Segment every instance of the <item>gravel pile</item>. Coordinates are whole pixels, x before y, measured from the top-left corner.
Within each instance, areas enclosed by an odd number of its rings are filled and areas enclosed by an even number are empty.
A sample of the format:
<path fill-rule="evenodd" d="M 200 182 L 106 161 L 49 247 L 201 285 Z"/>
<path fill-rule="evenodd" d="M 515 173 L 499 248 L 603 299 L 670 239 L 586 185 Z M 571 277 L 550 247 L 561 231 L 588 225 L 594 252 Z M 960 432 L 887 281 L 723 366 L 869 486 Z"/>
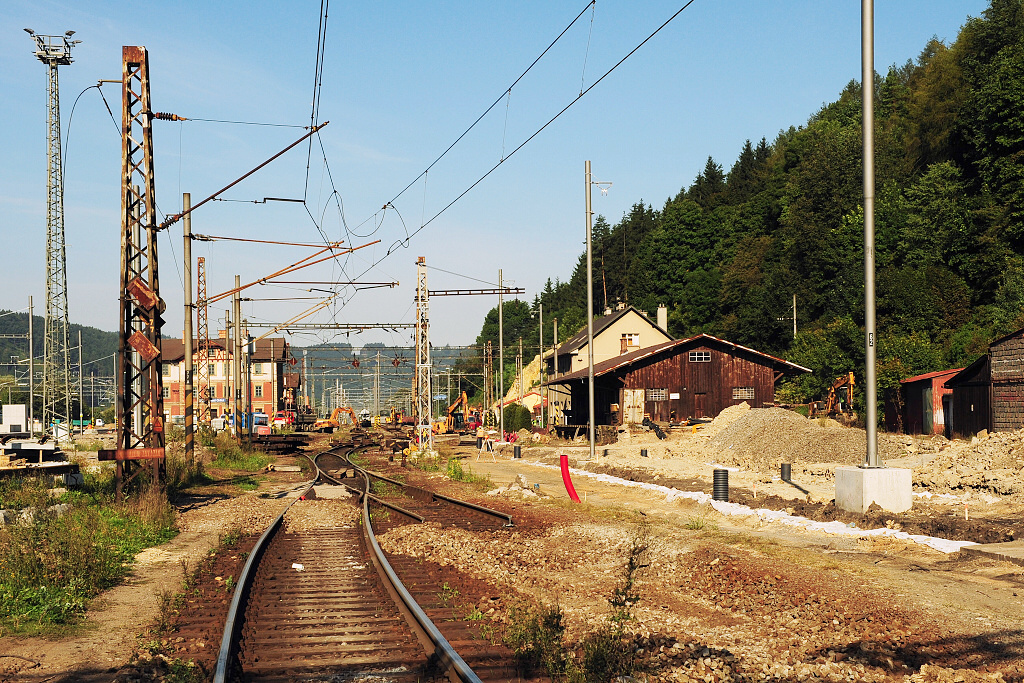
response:
<path fill-rule="evenodd" d="M 765 472 L 778 471 L 779 463 L 824 463 L 857 464 L 863 461 L 866 441 L 865 430 L 843 427 L 833 420 L 823 419 L 808 419 L 792 411 L 773 407 L 762 409 L 746 410 L 710 438 L 709 446 L 715 453 L 719 462 L 749 470 Z M 879 432 L 879 454 L 883 460 L 896 458 L 906 455 L 906 449 L 900 439 Z"/>
<path fill-rule="evenodd" d="M 990 434 L 982 433 L 968 442 L 952 442 L 950 446 L 914 470 L 914 483 L 937 492 L 951 491 L 957 489 L 972 489 L 986 491 L 1001 495 L 1010 495 L 1024 493 L 1024 430 Z"/>

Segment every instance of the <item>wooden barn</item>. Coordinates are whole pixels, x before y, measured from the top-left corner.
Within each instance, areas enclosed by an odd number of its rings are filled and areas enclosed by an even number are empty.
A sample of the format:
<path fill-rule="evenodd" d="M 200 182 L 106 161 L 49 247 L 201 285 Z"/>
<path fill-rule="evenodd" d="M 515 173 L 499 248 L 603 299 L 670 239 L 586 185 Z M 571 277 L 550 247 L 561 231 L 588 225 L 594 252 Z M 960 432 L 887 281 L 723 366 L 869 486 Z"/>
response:
<path fill-rule="evenodd" d="M 691 418 L 713 417 L 726 407 L 745 402 L 756 408 L 774 402 L 775 383 L 783 377 L 811 371 L 801 366 L 703 333 L 690 339 L 668 341 L 595 364 L 595 424 L 614 425 L 642 422 L 645 415 L 658 422 L 682 421 Z M 568 425 L 583 425 L 588 423 L 588 369 L 584 368 L 550 381 L 548 385 L 563 385 L 571 396 L 566 414 Z"/>
<path fill-rule="evenodd" d="M 946 421 L 949 426 L 949 435 L 959 437 L 970 436 L 982 430 L 992 430 L 992 419 L 991 400 L 992 386 L 988 354 L 981 357 L 948 380 L 944 386 L 951 390 L 952 399 L 949 411 L 946 416 Z"/>
<path fill-rule="evenodd" d="M 968 436 L 984 429 L 991 431 L 1010 431 L 1024 428 L 1024 328 L 991 342 L 988 355 L 980 358 L 945 383 L 952 391 L 952 434 L 959 436 Z"/>

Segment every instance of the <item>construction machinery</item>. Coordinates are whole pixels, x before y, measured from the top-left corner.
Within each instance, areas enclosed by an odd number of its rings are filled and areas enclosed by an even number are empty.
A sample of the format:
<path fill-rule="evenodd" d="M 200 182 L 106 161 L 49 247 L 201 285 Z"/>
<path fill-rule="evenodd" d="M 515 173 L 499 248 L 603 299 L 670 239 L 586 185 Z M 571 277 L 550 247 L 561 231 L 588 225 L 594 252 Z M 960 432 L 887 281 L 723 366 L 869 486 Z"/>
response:
<path fill-rule="evenodd" d="M 809 413 L 810 417 L 822 416 L 834 418 L 842 422 L 853 422 L 856 418 L 853 408 L 853 392 L 855 384 L 854 373 L 851 371 L 835 379 L 829 388 L 825 400 L 811 403 Z"/>
<path fill-rule="evenodd" d="M 340 415 L 344 414 L 348 414 L 354 426 L 358 424 L 358 420 L 352 408 L 350 407 L 336 407 L 328 418 L 316 420 L 312 427 L 312 431 L 325 433 L 332 432 L 341 426 L 339 419 Z"/>
<path fill-rule="evenodd" d="M 469 408 L 467 392 L 463 391 L 460 395 L 448 408 L 444 422 L 434 423 L 435 433 L 442 434 L 456 432 L 463 433 L 475 430 L 481 423 L 478 413 Z"/>

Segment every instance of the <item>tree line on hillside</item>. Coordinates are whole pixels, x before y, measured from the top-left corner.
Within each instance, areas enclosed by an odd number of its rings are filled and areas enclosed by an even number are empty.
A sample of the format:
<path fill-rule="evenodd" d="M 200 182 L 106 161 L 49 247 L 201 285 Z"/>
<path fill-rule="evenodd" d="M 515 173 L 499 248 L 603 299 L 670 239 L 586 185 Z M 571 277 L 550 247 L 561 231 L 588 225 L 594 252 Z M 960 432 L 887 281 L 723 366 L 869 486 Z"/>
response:
<path fill-rule="evenodd" d="M 787 358 L 815 371 L 781 387 L 787 401 L 815 400 L 835 377 L 850 370 L 864 377 L 861 84 L 852 82 L 801 126 L 781 131 L 773 141 L 746 142 L 728 171 L 711 157 L 695 180 L 659 208 L 639 200 L 615 225 L 598 216 L 593 226 L 595 312 L 622 300 L 652 313 L 660 303 L 669 306 L 669 331 L 678 338 L 704 332 Z M 914 374 L 965 365 L 984 353 L 990 340 L 1024 325 L 1024 11 L 1020 0 L 993 0 L 980 17 L 968 19 L 952 45 L 933 38 L 915 59 L 875 77 L 876 249 L 879 382 L 885 389 Z M 538 308 L 543 304 L 546 339 L 551 339 L 553 317 L 559 318 L 559 338 L 566 339 L 586 323 L 586 261 L 583 253 L 568 281 L 550 280 L 532 302 L 505 303 L 505 344 L 512 345 L 521 335 L 536 347 Z M 497 312 L 488 313 L 476 343 L 497 342 Z M 792 337 L 792 295 L 796 295 L 798 336 Z"/>

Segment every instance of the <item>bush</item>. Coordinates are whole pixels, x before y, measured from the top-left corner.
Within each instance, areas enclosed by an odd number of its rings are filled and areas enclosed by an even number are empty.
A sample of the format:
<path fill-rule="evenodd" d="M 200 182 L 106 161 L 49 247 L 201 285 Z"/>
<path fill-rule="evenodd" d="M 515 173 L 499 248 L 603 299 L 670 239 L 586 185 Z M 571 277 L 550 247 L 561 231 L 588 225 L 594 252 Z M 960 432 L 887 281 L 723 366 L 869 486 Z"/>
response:
<path fill-rule="evenodd" d="M 503 409 L 504 417 L 504 427 L 506 432 L 517 432 L 521 429 L 526 429 L 528 430 L 532 428 L 532 414 L 530 410 L 519 404 L 509 404 Z"/>

